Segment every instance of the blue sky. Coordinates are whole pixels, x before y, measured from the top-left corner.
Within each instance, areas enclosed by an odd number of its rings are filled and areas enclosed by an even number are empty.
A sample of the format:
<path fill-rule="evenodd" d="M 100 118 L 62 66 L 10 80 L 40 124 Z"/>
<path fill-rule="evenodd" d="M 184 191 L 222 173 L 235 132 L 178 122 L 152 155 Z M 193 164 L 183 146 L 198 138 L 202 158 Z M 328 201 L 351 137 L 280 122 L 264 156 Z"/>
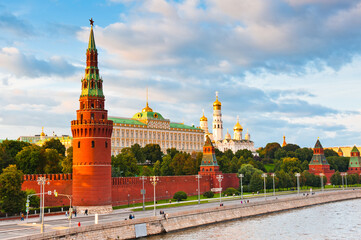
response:
<path fill-rule="evenodd" d="M 215 92 L 219 91 L 225 129 L 232 129 L 238 115 L 244 130 L 248 129 L 257 148 L 269 142 L 282 142 L 282 135 L 286 135 L 287 141 L 302 146 L 313 146 L 318 136 L 324 146 L 335 146 L 360 145 L 361 135 L 361 80 L 361 1 L 347 0 L 199 0 L 167 1 L 163 0 L 47 1 L 24 0 L 0 2 L 0 138 L 16 139 L 21 135 L 39 134 L 43 125 L 47 134 L 70 134 L 70 121 L 75 118 L 80 90 L 80 80 L 84 73 L 85 55 L 89 33 L 89 20 L 91 16 L 95 21 L 95 38 L 99 54 L 100 72 L 104 80 L 104 90 L 106 97 L 106 106 L 111 116 L 131 117 L 145 106 L 146 87 L 149 86 L 149 102 L 153 109 L 172 121 L 198 125 L 203 108 L 208 119 L 212 121 L 212 104 L 215 99 Z"/>

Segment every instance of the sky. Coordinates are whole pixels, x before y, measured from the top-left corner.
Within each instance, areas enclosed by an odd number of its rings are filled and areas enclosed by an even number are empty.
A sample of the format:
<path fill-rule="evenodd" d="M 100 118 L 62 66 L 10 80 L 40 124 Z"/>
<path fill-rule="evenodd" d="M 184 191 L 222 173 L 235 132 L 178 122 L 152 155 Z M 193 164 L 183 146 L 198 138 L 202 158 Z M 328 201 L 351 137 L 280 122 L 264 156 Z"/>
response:
<path fill-rule="evenodd" d="M 99 70 L 104 82 L 104 93 L 106 97 L 106 107 L 110 116 L 131 117 L 145 107 L 146 91 L 148 86 L 150 107 L 172 121 L 198 126 L 203 109 L 211 127 L 213 101 L 218 90 L 221 103 L 225 134 L 229 128 L 231 135 L 238 115 L 245 135 L 247 128 L 256 147 L 261 147 L 270 142 L 282 143 L 284 134 L 287 142 L 297 144 L 303 147 L 312 147 L 319 138 L 324 147 L 361 145 L 361 1 L 351 0 L 141 0 L 44 0 L 0 1 L 0 139 L 16 139 L 20 136 L 40 134 L 42 126 L 46 134 L 70 135 L 70 121 L 75 119 L 85 66 L 85 55 L 90 30 L 89 19 L 93 17 L 95 40 L 99 56 Z"/>

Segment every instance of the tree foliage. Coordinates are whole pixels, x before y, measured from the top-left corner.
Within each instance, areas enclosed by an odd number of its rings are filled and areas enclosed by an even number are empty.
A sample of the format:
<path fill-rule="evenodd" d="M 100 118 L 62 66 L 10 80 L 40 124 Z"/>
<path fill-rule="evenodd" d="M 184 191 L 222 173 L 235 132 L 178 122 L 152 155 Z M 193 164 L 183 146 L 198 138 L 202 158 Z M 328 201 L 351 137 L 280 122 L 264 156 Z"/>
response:
<path fill-rule="evenodd" d="M 137 161 L 133 153 L 130 148 L 124 148 L 120 151 L 122 152 L 116 156 L 112 156 L 111 164 L 112 166 L 112 175 L 113 177 L 117 177 L 121 176 L 124 177 L 129 177 L 138 176 L 140 171 L 137 165 Z"/>
<path fill-rule="evenodd" d="M 142 150 L 146 160 L 148 160 L 152 163 L 154 163 L 158 160 L 162 161 L 163 153 L 161 150 L 160 146 L 157 144 L 147 144 Z"/>
<path fill-rule="evenodd" d="M 61 143 L 59 139 L 51 138 L 51 139 L 46 141 L 42 147 L 45 149 L 53 149 L 57 151 L 57 152 L 63 156 L 65 156 L 65 152 L 66 150 L 65 146 Z"/>

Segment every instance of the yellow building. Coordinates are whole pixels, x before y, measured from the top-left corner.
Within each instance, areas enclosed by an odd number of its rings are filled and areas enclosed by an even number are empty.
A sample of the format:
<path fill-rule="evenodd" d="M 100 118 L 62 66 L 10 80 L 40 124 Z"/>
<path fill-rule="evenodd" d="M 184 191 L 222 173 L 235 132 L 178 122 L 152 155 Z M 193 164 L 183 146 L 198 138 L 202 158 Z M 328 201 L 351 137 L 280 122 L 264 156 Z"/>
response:
<path fill-rule="evenodd" d="M 112 144 L 112 155 L 118 155 L 124 147 L 130 147 L 136 143 L 143 147 L 148 144 L 158 144 L 164 153 L 170 148 L 175 148 L 181 151 L 187 152 L 189 153 L 202 151 L 204 140 L 204 132 L 202 129 L 180 123 L 170 122 L 170 120 L 165 118 L 159 113 L 154 111 L 149 107 L 147 102 L 145 107 L 142 111 L 135 114 L 132 118 L 110 117 L 108 119 L 113 121 Z"/>
<path fill-rule="evenodd" d="M 354 146 L 345 146 L 343 147 L 333 147 L 323 148 L 326 149 L 331 149 L 338 153 L 340 155 L 338 156 L 350 157 L 351 155 L 351 151 L 353 147 Z M 361 153 L 361 147 L 357 147 L 357 148 Z"/>
<path fill-rule="evenodd" d="M 53 135 L 52 136 L 48 136 L 48 135 L 44 133 L 44 128 L 42 128 L 42 131 L 40 135 L 28 136 L 21 136 L 17 139 L 20 141 L 22 141 L 35 144 L 39 146 L 42 146 L 45 142 L 50 140 L 51 139 L 58 139 L 65 147 L 67 150 L 72 144 L 73 139 L 71 136 L 67 135 L 57 136 L 53 131 Z"/>

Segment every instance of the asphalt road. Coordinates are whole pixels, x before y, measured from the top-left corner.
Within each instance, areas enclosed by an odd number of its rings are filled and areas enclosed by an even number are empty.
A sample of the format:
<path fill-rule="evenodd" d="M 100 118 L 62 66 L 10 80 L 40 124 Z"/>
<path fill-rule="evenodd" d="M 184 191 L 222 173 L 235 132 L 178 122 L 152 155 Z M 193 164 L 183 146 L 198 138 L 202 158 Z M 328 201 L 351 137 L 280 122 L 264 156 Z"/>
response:
<path fill-rule="evenodd" d="M 39 222 L 39 218 L 29 218 L 28 221 L 12 220 L 0 221 L 0 239 L 8 239 L 30 235 L 40 233 L 41 224 Z M 72 219 L 71 224 L 65 215 L 49 216 L 44 217 L 44 226 L 46 232 L 64 229 L 71 227 L 78 227 L 78 223 L 80 222 L 81 226 L 94 224 L 95 219 L 94 215 L 87 215 L 89 216 L 81 215 Z M 130 207 L 125 209 L 114 210 L 112 213 L 99 215 L 98 220 L 99 223 L 104 223 L 128 219 L 130 213 L 134 214 L 137 219 L 140 218 L 154 216 L 154 210 L 139 211 L 133 212 Z M 169 214 L 176 212 L 210 208 L 220 206 L 219 198 L 215 199 L 212 199 L 212 202 L 200 204 L 159 209 L 156 210 L 156 215 L 161 210 Z M 228 198 L 228 199 L 222 198 L 224 201 L 224 205 L 241 205 L 241 198 L 233 199 Z M 247 197 L 246 199 L 253 203 L 265 201 L 263 194 Z M 267 196 L 267 200 L 273 200 L 276 198 L 280 199 L 292 196 L 295 196 L 296 190 L 293 194 L 289 194 L 273 196 Z M 304 197 L 301 193 L 299 197 Z"/>

